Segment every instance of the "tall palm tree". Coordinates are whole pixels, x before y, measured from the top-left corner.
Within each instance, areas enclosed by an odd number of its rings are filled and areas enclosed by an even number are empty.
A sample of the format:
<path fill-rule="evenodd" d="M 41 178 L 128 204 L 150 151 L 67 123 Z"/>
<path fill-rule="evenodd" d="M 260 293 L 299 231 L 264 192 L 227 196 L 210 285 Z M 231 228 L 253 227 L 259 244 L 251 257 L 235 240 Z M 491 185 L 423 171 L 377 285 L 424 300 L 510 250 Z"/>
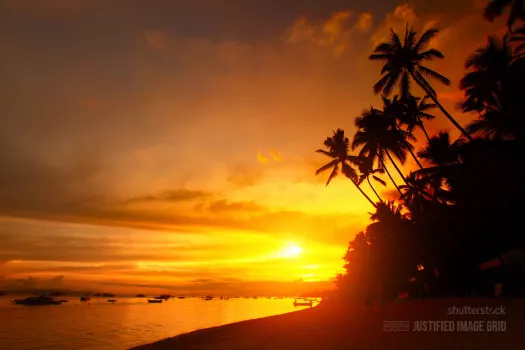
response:
<path fill-rule="evenodd" d="M 381 149 L 378 136 L 390 127 L 390 121 L 383 117 L 383 115 L 381 111 L 372 107 L 368 110 L 363 111 L 362 116 L 355 118 L 355 124 L 358 129 L 354 136 L 352 143 L 352 150 L 355 150 L 357 147 L 362 146 L 358 156 L 370 159 L 374 163 L 377 158 L 378 163 L 378 168 L 384 169 L 392 183 L 401 195 L 399 188 L 385 164 L 384 158 L 385 154 Z"/>
<path fill-rule="evenodd" d="M 397 129 L 393 123 L 393 120 L 386 114 L 372 107 L 364 111 L 360 116 L 355 118 L 355 124 L 358 129 L 354 136 L 352 144 L 352 149 L 362 146 L 359 155 L 378 159 L 381 168 L 385 169 L 392 181 L 392 179 L 385 166 L 384 158 L 385 154 L 402 179 L 406 182 L 403 174 L 396 163 L 394 157 L 402 164 L 406 162 L 407 150 L 414 148 L 408 140 L 412 136 L 404 131 Z"/>
<path fill-rule="evenodd" d="M 379 195 L 371 183 L 370 178 L 371 177 L 377 182 L 383 186 L 386 186 L 386 182 L 374 174 L 382 174 L 386 171 L 381 168 L 375 168 L 374 170 L 373 163 L 373 159 L 366 157 L 359 157 L 362 159 L 359 165 L 359 170 L 361 174 L 358 180 L 358 184 L 360 184 L 366 180 L 372 190 L 375 194 L 379 201 L 379 202 L 383 202 L 383 199 Z"/>
<path fill-rule="evenodd" d="M 405 106 L 403 102 L 399 99 L 397 95 L 391 100 L 386 97 L 387 96 L 382 95 L 383 105 L 383 113 L 385 117 L 391 119 L 392 128 L 397 131 L 403 135 L 409 140 L 416 141 L 415 137 L 414 137 L 412 132 L 406 131 L 401 130 L 400 125 L 400 119 L 405 111 Z M 422 169 L 423 167 L 419 161 L 411 148 L 407 149 L 415 161 L 418 166 Z"/>
<path fill-rule="evenodd" d="M 481 132 L 491 136 L 503 138 L 523 138 L 524 132 L 524 125 L 522 116 L 525 111 L 525 107 L 523 104 L 524 86 L 522 82 L 525 78 L 525 69 L 523 59 L 516 59 L 513 48 L 509 42 L 509 35 L 505 35 L 501 41 L 493 37 L 488 37 L 488 42 L 468 58 L 465 64 L 466 68 L 471 70 L 460 82 L 460 88 L 465 91 L 465 99 L 461 105 L 464 112 L 475 111 L 479 113 L 479 118 L 467 126 L 467 130 L 472 133 Z"/>
<path fill-rule="evenodd" d="M 501 16 L 506 9 L 510 12 L 507 22 L 507 25 L 510 31 L 512 31 L 512 27 L 515 22 L 519 20 L 525 20 L 525 0 L 491 0 L 487 5 L 484 10 L 484 14 L 483 15 L 486 20 L 493 22 L 496 18 Z"/>
<path fill-rule="evenodd" d="M 507 34 L 501 41 L 493 37 L 489 36 L 486 44 L 478 49 L 466 59 L 465 68 L 473 70 L 460 80 L 460 89 L 465 91 L 465 100 L 462 104 L 462 108 L 464 112 L 477 111 L 481 111 L 486 104 L 495 104 L 495 95 L 499 93 L 503 82 L 511 77 L 514 56 L 512 48 L 509 43 L 509 38 Z"/>
<path fill-rule="evenodd" d="M 401 124 L 402 125 L 406 126 L 406 130 L 411 133 L 417 128 L 420 128 L 429 142 L 430 138 L 423 122 L 425 120 L 432 120 L 436 117 L 426 112 L 437 107 L 435 103 L 431 103 L 427 100 L 431 97 L 426 96 L 422 99 L 411 94 L 406 98 L 401 100 L 400 102 L 404 107 L 402 113 L 398 118 Z"/>
<path fill-rule="evenodd" d="M 324 142 L 325 147 L 327 147 L 328 151 L 319 148 L 316 152 L 321 153 L 333 159 L 331 161 L 320 168 L 316 171 L 316 175 L 317 175 L 327 170 L 332 169 L 332 171 L 327 181 L 326 186 L 338 175 L 340 170 L 348 178 L 349 178 L 356 187 L 367 200 L 375 207 L 377 206 L 362 189 L 358 184 L 358 177 L 357 173 L 350 163 L 358 164 L 359 158 L 349 154 L 349 146 L 350 142 L 348 138 L 344 136 L 344 131 L 338 128 L 336 132 L 335 130 L 332 137 L 328 137 Z"/>
<path fill-rule="evenodd" d="M 443 54 L 437 49 L 426 49 L 430 41 L 435 37 L 438 32 L 436 29 L 428 29 L 416 42 L 416 32 L 411 29 L 407 26 L 403 43 L 396 33 L 392 29 L 389 41 L 378 45 L 375 49 L 373 54 L 369 56 L 369 60 L 376 60 L 384 62 L 381 73 L 383 76 L 374 86 L 374 93 L 384 92 L 382 93 L 388 96 L 399 82 L 402 97 L 405 98 L 409 95 L 411 80 L 414 80 L 425 92 L 445 115 L 464 136 L 471 140 L 471 136 L 463 128 L 444 108 L 437 99 L 437 94 L 425 78 L 431 78 L 439 81 L 447 86 L 451 84 L 450 80 L 442 75 L 422 65 L 426 61 L 444 58 Z"/>

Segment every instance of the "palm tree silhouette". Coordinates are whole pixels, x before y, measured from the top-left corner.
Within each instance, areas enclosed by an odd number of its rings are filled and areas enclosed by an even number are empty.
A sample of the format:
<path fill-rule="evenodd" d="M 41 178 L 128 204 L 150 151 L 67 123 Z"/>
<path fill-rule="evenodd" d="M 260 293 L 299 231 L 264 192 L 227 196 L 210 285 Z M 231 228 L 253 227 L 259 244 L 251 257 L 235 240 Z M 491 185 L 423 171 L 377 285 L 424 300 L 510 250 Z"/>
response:
<path fill-rule="evenodd" d="M 450 135 L 448 131 L 441 131 L 437 135 L 432 137 L 426 147 L 417 152 L 418 156 L 429 161 L 433 165 L 439 166 L 452 164 L 459 162 L 459 148 L 465 142 L 461 138 L 451 143 L 450 139 Z"/>
<path fill-rule="evenodd" d="M 412 204 L 417 201 L 423 199 L 431 200 L 431 196 L 426 190 L 427 183 L 425 179 L 418 178 L 415 172 L 411 172 L 406 178 L 409 185 L 401 185 L 400 188 L 402 190 L 403 194 L 401 198 L 408 205 Z"/>
<path fill-rule="evenodd" d="M 423 131 L 428 142 L 430 139 L 428 133 L 424 125 L 423 120 L 431 120 L 436 117 L 426 112 L 437 107 L 436 104 L 428 102 L 429 96 L 426 96 L 422 99 L 411 94 L 406 98 L 399 101 L 404 107 L 402 112 L 398 119 L 401 124 L 402 125 L 406 126 L 406 130 L 411 133 L 417 128 L 419 128 Z"/>
<path fill-rule="evenodd" d="M 374 86 L 374 91 L 376 94 L 382 91 L 387 96 L 391 93 L 393 88 L 399 82 L 402 98 L 408 97 L 410 92 L 410 82 L 412 78 L 425 92 L 433 101 L 437 106 L 462 134 L 470 140 L 473 140 L 467 132 L 444 108 L 437 99 L 437 94 L 425 78 L 431 78 L 439 81 L 447 86 L 451 84 L 449 79 L 438 73 L 422 65 L 423 62 L 435 59 L 440 59 L 444 58 L 443 54 L 438 50 L 433 48 L 425 50 L 431 40 L 435 37 L 438 32 L 436 29 L 428 29 L 416 42 L 416 32 L 411 29 L 407 26 L 403 43 L 397 34 L 392 29 L 389 41 L 378 45 L 375 49 L 373 54 L 369 56 L 369 60 L 374 60 L 383 61 L 384 63 L 381 73 L 383 76 Z"/>
<path fill-rule="evenodd" d="M 358 184 L 362 184 L 366 180 L 372 190 L 378 198 L 380 202 L 383 202 L 382 198 L 379 195 L 373 186 L 370 181 L 370 176 L 377 182 L 383 186 L 386 186 L 386 182 L 374 174 L 382 174 L 386 171 L 381 168 L 374 169 L 373 166 L 374 161 L 373 158 L 365 157 L 360 157 L 361 159 L 359 165 L 359 170 L 361 174 L 358 179 Z"/>
<path fill-rule="evenodd" d="M 472 69 L 460 82 L 460 88 L 465 91 L 465 99 L 461 105 L 464 112 L 475 111 L 479 113 L 478 119 L 470 123 L 466 129 L 471 133 L 482 133 L 489 136 L 499 138 L 512 138 L 518 136 L 522 130 L 521 116 L 525 110 L 522 101 L 522 97 L 524 93 L 521 81 L 524 77 L 523 60 L 516 57 L 509 42 L 508 34 L 501 40 L 489 36 L 487 44 L 481 47 L 466 60 L 465 67 Z"/>
<path fill-rule="evenodd" d="M 358 129 L 354 136 L 352 144 L 352 149 L 362 146 L 359 155 L 369 157 L 373 159 L 377 157 L 381 168 L 385 170 L 396 187 L 399 191 L 398 187 L 393 180 L 384 163 L 384 155 L 386 155 L 391 163 L 404 181 L 406 182 L 403 174 L 397 165 L 393 158 L 394 157 L 403 165 L 406 160 L 406 155 L 408 148 L 413 150 L 413 146 L 406 140 L 413 136 L 395 127 L 394 120 L 381 111 L 371 107 L 355 119 L 355 124 Z"/>
<path fill-rule="evenodd" d="M 412 132 L 402 130 L 399 125 L 401 124 L 399 119 L 402 117 L 406 110 L 404 102 L 400 101 L 397 95 L 391 100 L 386 97 L 387 96 L 382 95 L 383 105 L 383 113 L 385 117 L 391 119 L 392 124 L 392 128 L 397 131 L 406 138 L 408 143 L 408 139 L 415 141 L 416 140 Z M 413 158 L 421 170 L 423 167 L 413 152 L 413 149 L 409 148 L 407 149 Z"/>
<path fill-rule="evenodd" d="M 493 22 L 496 18 L 501 16 L 505 10 L 509 10 L 509 16 L 507 22 L 507 26 L 511 32 L 512 31 L 512 27 L 515 22 L 520 19 L 525 21 L 525 0 L 491 0 L 487 5 L 484 10 L 483 16 L 487 21 Z"/>
<path fill-rule="evenodd" d="M 464 112 L 477 111 L 481 111 L 486 104 L 496 104 L 495 95 L 500 93 L 502 80 L 509 78 L 513 61 L 513 53 L 508 41 L 508 35 L 505 35 L 502 41 L 489 36 L 487 44 L 481 47 L 468 57 L 465 63 L 465 69 L 474 69 L 467 74 L 460 80 L 460 89 L 465 91 L 465 101 L 462 102 L 462 108 Z"/>
<path fill-rule="evenodd" d="M 317 175 L 327 170 L 332 169 L 332 171 L 327 181 L 326 186 L 338 175 L 340 170 L 348 178 L 349 178 L 356 187 L 367 200 L 375 207 L 377 206 L 362 189 L 358 184 L 358 177 L 357 173 L 350 163 L 359 164 L 359 158 L 349 154 L 349 139 L 344 135 L 344 131 L 338 128 L 336 132 L 335 130 L 332 137 L 328 137 L 324 142 L 325 147 L 327 147 L 328 151 L 321 149 L 319 149 L 315 152 L 320 153 L 332 158 L 332 161 L 326 164 L 317 170 L 315 174 Z"/>

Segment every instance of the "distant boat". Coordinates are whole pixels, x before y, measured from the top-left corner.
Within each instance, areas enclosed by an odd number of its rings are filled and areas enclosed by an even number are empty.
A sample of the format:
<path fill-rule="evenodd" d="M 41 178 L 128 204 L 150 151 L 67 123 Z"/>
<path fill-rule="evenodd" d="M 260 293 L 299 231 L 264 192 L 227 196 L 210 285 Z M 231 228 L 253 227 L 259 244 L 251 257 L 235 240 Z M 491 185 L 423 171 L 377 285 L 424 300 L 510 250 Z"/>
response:
<path fill-rule="evenodd" d="M 145 297 L 145 295 L 143 294 L 138 294 L 134 297 L 141 298 Z"/>
<path fill-rule="evenodd" d="M 207 296 L 203 299 L 207 301 L 214 299 L 213 298 L 213 296 Z"/>
<path fill-rule="evenodd" d="M 302 302 L 294 301 L 293 305 L 295 306 L 293 307 L 302 306 L 310 306 L 311 308 L 312 304 L 312 301 L 306 302 Z"/>
<path fill-rule="evenodd" d="M 40 305 L 61 305 L 62 303 L 63 302 L 52 297 L 42 295 L 40 296 L 34 297 L 30 297 L 23 299 L 16 299 L 12 301 L 14 304 L 31 306 Z"/>
<path fill-rule="evenodd" d="M 148 303 L 161 303 L 164 301 L 161 299 L 148 299 Z"/>
<path fill-rule="evenodd" d="M 113 299 L 110 299 L 106 301 L 108 301 L 109 302 L 114 303 L 117 301 Z"/>
<path fill-rule="evenodd" d="M 91 298 L 87 296 L 82 296 L 81 298 L 80 296 L 80 301 L 89 301 Z"/>
<path fill-rule="evenodd" d="M 156 297 L 153 298 L 163 300 L 167 300 L 171 298 L 172 298 L 172 296 L 168 294 L 164 294 Z"/>
<path fill-rule="evenodd" d="M 183 296 L 179 296 L 178 299 L 185 299 L 185 297 Z"/>

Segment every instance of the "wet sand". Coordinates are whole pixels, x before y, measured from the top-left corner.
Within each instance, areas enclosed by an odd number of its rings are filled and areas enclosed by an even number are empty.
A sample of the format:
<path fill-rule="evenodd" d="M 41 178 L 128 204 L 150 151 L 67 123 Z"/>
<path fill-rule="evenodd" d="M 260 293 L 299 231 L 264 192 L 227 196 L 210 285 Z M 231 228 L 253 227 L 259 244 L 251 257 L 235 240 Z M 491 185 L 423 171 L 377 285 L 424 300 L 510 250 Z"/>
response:
<path fill-rule="evenodd" d="M 134 348 L 134 350 L 162 350 L 166 349 L 189 350 L 231 350 L 244 349 L 249 350 L 328 349 L 407 350 L 448 349 L 474 350 L 495 349 L 522 349 L 525 343 L 525 299 L 450 299 L 416 300 L 390 303 L 383 312 L 377 307 L 372 310 L 360 305 L 351 305 L 333 302 L 326 302 L 316 307 L 287 314 L 236 323 L 192 332 Z M 476 307 L 498 307 L 505 306 L 505 315 L 447 315 L 448 308 L 455 306 L 459 310 L 465 306 Z M 454 327 L 454 330 L 447 329 L 418 332 L 414 331 L 415 321 L 439 321 L 450 321 L 454 323 L 439 323 L 443 327 Z M 410 331 L 384 331 L 384 321 L 410 321 Z M 469 330 L 458 331 L 459 321 L 482 321 L 472 325 L 485 327 L 480 331 Z M 500 321 L 490 325 L 501 327 L 496 331 L 487 331 L 490 321 Z M 432 325 L 427 322 L 427 330 Z"/>

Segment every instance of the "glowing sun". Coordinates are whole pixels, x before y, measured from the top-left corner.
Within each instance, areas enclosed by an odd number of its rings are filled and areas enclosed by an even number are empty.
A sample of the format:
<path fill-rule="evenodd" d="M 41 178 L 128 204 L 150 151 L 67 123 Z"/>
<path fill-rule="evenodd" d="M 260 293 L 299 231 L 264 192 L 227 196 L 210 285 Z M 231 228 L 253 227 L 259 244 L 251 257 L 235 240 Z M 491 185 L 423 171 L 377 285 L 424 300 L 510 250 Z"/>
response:
<path fill-rule="evenodd" d="M 280 255 L 283 257 L 292 258 L 298 257 L 303 251 L 303 249 L 299 246 L 294 244 L 290 244 L 282 251 Z"/>

